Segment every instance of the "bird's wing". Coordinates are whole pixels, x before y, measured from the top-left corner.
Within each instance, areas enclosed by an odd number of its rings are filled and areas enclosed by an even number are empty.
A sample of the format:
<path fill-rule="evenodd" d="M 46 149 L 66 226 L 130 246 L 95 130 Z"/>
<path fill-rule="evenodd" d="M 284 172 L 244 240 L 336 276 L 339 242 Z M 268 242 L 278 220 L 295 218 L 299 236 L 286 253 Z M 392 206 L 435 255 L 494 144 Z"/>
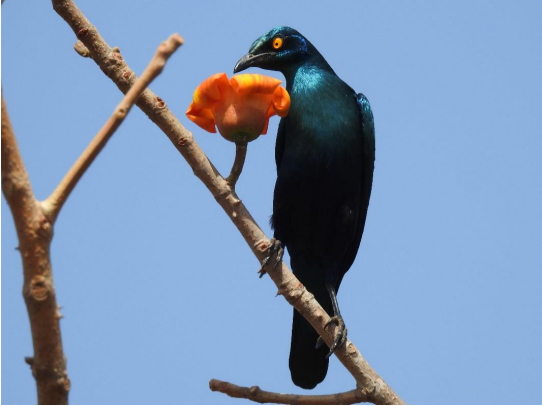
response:
<path fill-rule="evenodd" d="M 275 158 L 277 174 L 278 175 L 282 159 L 284 149 L 285 139 L 285 128 L 284 119 L 281 119 L 279 123 L 275 148 Z M 270 218 L 270 225 L 272 229 L 275 229 L 275 217 L 273 213 Z M 274 208 L 274 213 L 276 208 L 276 190 L 275 188 L 274 197 L 274 202 L 273 200 Z M 275 231 L 274 238 L 280 239 Z"/>
<path fill-rule="evenodd" d="M 361 92 L 357 96 L 358 103 L 362 125 L 363 133 L 364 140 L 368 149 L 367 153 L 371 154 L 374 161 L 375 145 L 375 134 L 374 119 L 371 107 L 367 98 Z"/>
<path fill-rule="evenodd" d="M 361 185 L 358 217 L 354 239 L 347 249 L 339 279 L 339 284 L 347 270 L 350 268 L 356 257 L 364 230 L 367 212 L 372 186 L 375 152 L 375 138 L 374 117 L 368 100 L 363 94 L 359 93 L 357 99 L 360 115 L 360 119 L 362 127 L 362 133 L 359 135 L 362 137 L 363 159 L 361 170 L 362 172 L 360 177 Z"/>
<path fill-rule="evenodd" d="M 275 160 L 277 169 L 277 173 L 278 173 L 282 159 L 284 149 L 285 139 L 285 123 L 284 119 L 281 119 L 279 123 L 279 124 L 275 149 Z"/>

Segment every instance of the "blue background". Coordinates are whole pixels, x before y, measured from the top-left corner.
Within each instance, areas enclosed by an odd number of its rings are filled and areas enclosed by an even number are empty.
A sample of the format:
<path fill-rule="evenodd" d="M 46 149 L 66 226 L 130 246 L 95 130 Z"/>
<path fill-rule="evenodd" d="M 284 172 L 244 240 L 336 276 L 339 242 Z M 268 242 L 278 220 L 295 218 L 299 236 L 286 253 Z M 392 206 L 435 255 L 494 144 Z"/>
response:
<path fill-rule="evenodd" d="M 362 248 L 338 295 L 351 339 L 373 366 L 407 403 L 541 403 L 542 368 L 542 101 L 542 1 L 498 1 L 322 2 L 304 1 L 242 2 L 104 1 L 78 0 L 79 6 L 111 46 L 118 46 L 131 68 L 141 74 L 159 43 L 177 31 L 187 40 L 151 87 L 191 131 L 213 163 L 226 175 L 234 157 L 233 145 L 196 127 L 183 116 L 196 85 L 215 72 L 231 73 L 236 62 L 262 33 L 277 25 L 290 25 L 308 37 L 347 83 L 368 96 L 374 110 L 377 135 L 377 157 L 373 192 Z M 257 279 L 258 263 L 229 219 L 162 132 L 135 108 L 70 196 L 56 224 L 52 250 L 54 279 L 64 318 L 61 323 L 71 385 L 70 403 L 104 404 L 240 403 L 207 389 L 212 377 L 272 391 L 303 393 L 291 383 L 287 364 L 292 311 L 268 278 Z M 93 62 L 73 52 L 74 34 L 47 1 L 7 0 L 2 7 L 2 82 L 4 95 L 36 196 L 45 199 L 121 100 L 121 93 Z M 32 355 L 29 325 L 22 295 L 22 271 L 10 209 L 2 198 L 2 403 L 35 403 L 35 384 L 23 357 Z M 278 118 L 273 118 L 268 134 L 250 145 L 246 165 L 237 189 L 245 204 L 268 235 L 275 175 L 274 146 Z M 329 393 L 353 389 L 355 382 L 335 358 L 324 383 L 310 393 Z M 281 74 L 250 69 L 282 78 Z"/>

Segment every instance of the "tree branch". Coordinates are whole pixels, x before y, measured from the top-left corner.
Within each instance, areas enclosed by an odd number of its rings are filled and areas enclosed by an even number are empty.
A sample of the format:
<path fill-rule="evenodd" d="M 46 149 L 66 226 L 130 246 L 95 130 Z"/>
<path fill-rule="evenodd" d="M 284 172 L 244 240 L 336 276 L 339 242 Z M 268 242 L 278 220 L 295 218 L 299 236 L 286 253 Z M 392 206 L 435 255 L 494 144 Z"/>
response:
<path fill-rule="evenodd" d="M 257 386 L 249 387 L 241 387 L 231 383 L 213 379 L 209 384 L 211 390 L 220 392 L 234 398 L 241 398 L 250 400 L 260 403 L 269 403 L 299 405 L 328 405 L 332 404 L 343 405 L 348 405 L 363 402 L 369 402 L 364 393 L 357 389 L 346 392 L 324 395 L 304 395 L 286 394 L 264 391 Z"/>
<path fill-rule="evenodd" d="M 55 294 L 50 257 L 50 245 L 53 234 L 53 225 L 61 208 L 78 181 L 112 135 L 122 122 L 137 99 L 155 77 L 161 73 L 169 56 L 184 42 L 178 34 L 174 34 L 159 46 L 154 56 L 140 78 L 135 83 L 108 120 L 48 199 L 41 203 L 37 201 L 32 191 L 31 184 L 20 153 L 2 94 L 1 148 L 2 160 L 2 190 L 11 209 L 18 235 L 19 247 L 23 261 L 24 284 L 23 291 L 30 320 L 34 350 L 34 357 L 27 357 L 26 362 L 30 365 L 37 384 L 38 404 L 67 404 L 70 385 L 66 369 L 66 362 L 62 347 L 59 321 L 60 315 Z"/>
<path fill-rule="evenodd" d="M 116 108 L 110 117 L 68 172 L 53 192 L 43 203 L 44 211 L 54 223 L 62 207 L 77 183 L 114 133 L 124 120 L 133 105 L 142 93 L 148 86 L 162 71 L 168 59 L 177 48 L 183 44 L 183 39 L 177 34 L 173 34 L 164 42 L 159 46 L 154 56 L 140 78 L 136 81 Z"/>
<path fill-rule="evenodd" d="M 40 203 L 35 199 L 28 176 L 21 157 L 2 94 L 1 124 L 2 190 L 12 212 L 18 236 L 20 253 L 22 258 L 24 279 L 23 286 L 23 294 L 26 304 L 30 322 L 34 352 L 34 356 L 26 359 L 31 366 L 33 375 L 36 380 L 39 404 L 67 404 L 70 383 L 66 370 L 66 360 L 63 352 L 59 321 L 60 315 L 58 308 L 52 275 L 50 256 L 50 247 L 53 225 L 43 213 Z"/>
<path fill-rule="evenodd" d="M 164 102 L 151 91 L 147 89 L 137 102 L 138 107 L 163 131 L 186 160 L 196 175 L 206 186 L 236 226 L 256 257 L 261 263 L 266 256 L 269 240 L 231 188 L 205 155 L 190 133 L 167 108 Z M 122 57 L 118 49 L 110 47 L 77 7 L 72 0 L 52 0 L 54 9 L 70 26 L 76 35 L 88 49 L 92 58 L 101 69 L 117 86 L 122 92 L 126 92 L 135 76 Z M 275 270 L 269 270 L 269 275 L 277 286 L 281 295 L 305 317 L 322 337 L 328 346 L 332 346 L 335 329 L 329 333 L 324 327 L 330 318 L 314 298 L 291 272 L 283 261 Z M 367 401 L 377 404 L 403 404 L 403 402 L 378 374 L 373 370 L 354 345 L 348 339 L 345 344 L 334 353 L 356 379 L 357 387 Z"/>

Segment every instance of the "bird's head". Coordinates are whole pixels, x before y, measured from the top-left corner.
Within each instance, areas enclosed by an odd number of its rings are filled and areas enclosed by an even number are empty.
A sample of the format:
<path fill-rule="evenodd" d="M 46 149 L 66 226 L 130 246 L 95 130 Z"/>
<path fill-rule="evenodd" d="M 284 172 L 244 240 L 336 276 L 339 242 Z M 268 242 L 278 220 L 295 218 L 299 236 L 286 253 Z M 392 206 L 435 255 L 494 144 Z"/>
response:
<path fill-rule="evenodd" d="M 296 68 L 312 58 L 323 59 L 314 46 L 302 35 L 297 30 L 283 26 L 274 28 L 267 32 L 254 42 L 250 48 L 248 53 L 239 60 L 235 66 L 234 73 L 240 72 L 250 67 L 258 67 L 263 69 L 280 71 L 286 74 L 286 72 Z"/>

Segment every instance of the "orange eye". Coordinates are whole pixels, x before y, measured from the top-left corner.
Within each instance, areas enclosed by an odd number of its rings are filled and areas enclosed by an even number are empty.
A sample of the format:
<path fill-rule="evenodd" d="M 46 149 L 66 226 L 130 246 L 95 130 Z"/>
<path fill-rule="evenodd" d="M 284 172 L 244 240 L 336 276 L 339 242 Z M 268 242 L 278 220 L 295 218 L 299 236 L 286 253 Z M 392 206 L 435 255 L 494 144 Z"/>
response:
<path fill-rule="evenodd" d="M 283 43 L 283 39 L 279 37 L 278 37 L 273 40 L 273 44 L 272 44 L 274 49 L 280 49 L 282 47 Z"/>

